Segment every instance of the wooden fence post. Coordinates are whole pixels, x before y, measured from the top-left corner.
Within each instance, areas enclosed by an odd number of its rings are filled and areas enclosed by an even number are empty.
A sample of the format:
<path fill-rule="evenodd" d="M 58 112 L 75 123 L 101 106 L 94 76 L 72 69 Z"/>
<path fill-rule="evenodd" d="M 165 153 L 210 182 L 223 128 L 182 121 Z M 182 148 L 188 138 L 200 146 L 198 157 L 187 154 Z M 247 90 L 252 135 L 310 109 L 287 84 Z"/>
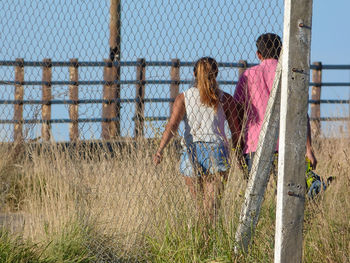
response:
<path fill-rule="evenodd" d="M 70 139 L 71 141 L 75 141 L 79 140 L 78 118 L 78 101 L 79 97 L 78 82 L 79 77 L 78 76 L 78 59 L 74 58 L 70 60 L 71 64 L 69 68 L 69 80 L 74 83 L 70 85 L 69 86 L 69 97 L 73 102 L 74 103 L 69 105 L 69 115 L 71 120 L 69 133 Z"/>
<path fill-rule="evenodd" d="M 110 57 L 111 61 L 116 61 L 114 60 L 120 61 L 120 51 L 121 29 L 121 0 L 110 0 L 110 22 L 109 26 L 110 32 L 109 42 L 110 48 Z"/>
<path fill-rule="evenodd" d="M 271 160 L 276 148 L 279 125 L 280 92 L 281 86 L 282 64 L 281 65 L 281 59 L 278 63 L 274 80 L 267 106 L 261 130 L 258 141 L 257 149 L 253 159 L 253 163 L 247 186 L 245 193 L 245 200 L 242 206 L 239 224 L 237 228 L 235 237 L 237 244 L 235 247 L 235 252 L 241 250 L 247 252 L 251 239 L 253 236 L 258 220 L 265 192 L 270 174 L 272 164 Z"/>
<path fill-rule="evenodd" d="M 50 119 L 51 121 L 51 101 L 52 87 L 51 83 L 52 77 L 52 64 L 51 59 L 44 59 L 43 62 L 44 62 L 42 80 L 44 83 L 42 86 L 42 98 L 43 102 L 42 109 L 42 121 L 43 119 L 42 128 L 42 138 L 45 142 L 50 140 L 51 128 Z"/>
<path fill-rule="evenodd" d="M 317 68 L 312 70 L 312 82 L 316 84 L 317 85 L 312 86 L 312 90 L 311 99 L 314 100 L 319 101 L 321 98 L 321 93 L 322 71 L 322 63 L 320 62 L 315 62 L 313 63 L 316 67 Z M 311 103 L 311 118 L 314 120 L 311 120 L 311 126 L 312 136 L 316 138 L 320 136 L 321 131 L 320 116 L 321 118 L 320 109 L 320 104 L 319 102 L 317 103 Z"/>
<path fill-rule="evenodd" d="M 137 60 L 136 79 L 138 82 L 136 85 L 136 96 L 135 115 L 135 137 L 140 137 L 144 135 L 144 107 L 145 85 L 145 60 L 146 59 L 142 58 Z"/>
<path fill-rule="evenodd" d="M 110 62 L 117 62 L 117 66 L 113 65 L 110 69 L 110 81 L 120 82 L 120 55 L 121 51 L 120 47 L 121 37 L 121 0 L 110 0 L 110 22 L 109 26 L 110 32 L 109 42 L 110 48 L 110 52 L 109 56 Z M 120 84 L 112 84 L 111 87 L 111 96 L 116 101 L 110 104 L 110 109 L 111 117 L 117 119 L 109 123 L 110 130 L 109 133 L 109 138 L 114 138 L 120 136 L 120 111 L 121 107 L 120 98 Z"/>
<path fill-rule="evenodd" d="M 103 60 L 108 64 L 104 68 L 104 81 L 106 82 L 103 88 L 103 99 L 108 101 L 102 104 L 102 118 L 104 119 L 102 122 L 102 138 L 108 140 L 120 135 L 120 100 L 119 102 L 120 94 L 120 85 L 114 83 L 117 79 L 117 73 L 119 66 L 117 67 L 113 66 L 112 61 L 108 59 Z M 110 120 L 114 118 L 116 120 Z"/>
<path fill-rule="evenodd" d="M 244 109 L 244 105 L 240 105 L 240 109 L 238 113 L 239 114 L 238 118 L 240 119 L 242 127 L 245 127 L 247 125 L 248 115 L 247 117 L 247 112 L 242 109 Z M 246 60 L 239 60 L 239 62 L 237 62 L 243 66 L 241 66 L 238 67 L 238 76 L 237 80 L 243 74 L 246 69 L 247 69 L 248 65 Z M 243 135 L 242 133 L 241 135 Z"/>
<path fill-rule="evenodd" d="M 180 60 L 178 59 L 172 59 L 172 63 L 170 75 L 171 75 L 171 79 L 172 83 L 170 85 L 170 99 L 175 100 L 179 93 L 180 74 Z M 173 102 L 170 102 L 170 111 L 169 116 L 171 115 L 173 106 Z"/>
<path fill-rule="evenodd" d="M 17 64 L 15 68 L 15 100 L 19 102 L 14 105 L 14 120 L 18 122 L 14 124 L 14 142 L 19 143 L 23 140 L 23 122 L 22 124 L 23 118 L 23 101 L 22 103 L 24 95 L 23 80 L 24 82 L 24 59 L 20 58 L 16 59 Z"/>
<path fill-rule="evenodd" d="M 239 64 L 241 64 L 244 66 L 240 66 L 238 67 L 238 71 L 239 77 L 240 77 L 247 68 L 247 61 L 245 60 L 239 60 Z"/>
<path fill-rule="evenodd" d="M 119 137 L 121 133 L 120 128 L 120 116 L 121 105 L 120 98 L 120 84 L 118 83 L 119 84 L 115 84 L 112 86 L 112 90 L 115 101 L 112 105 L 114 107 L 113 112 L 114 112 L 114 116 L 112 117 L 116 118 L 116 121 L 114 121 L 115 132 L 113 133 L 114 137 Z M 112 68 L 111 73 L 113 81 L 120 81 L 120 59 L 117 60 L 118 64 L 117 66 L 113 65 Z"/>
<path fill-rule="evenodd" d="M 305 159 L 307 135 L 307 122 L 309 82 L 312 14 L 313 0 L 284 0 L 284 22 L 283 39 L 281 101 L 279 144 L 276 216 L 274 263 L 295 262 L 302 262 L 303 233 L 304 211 L 306 189 L 305 176 Z"/>

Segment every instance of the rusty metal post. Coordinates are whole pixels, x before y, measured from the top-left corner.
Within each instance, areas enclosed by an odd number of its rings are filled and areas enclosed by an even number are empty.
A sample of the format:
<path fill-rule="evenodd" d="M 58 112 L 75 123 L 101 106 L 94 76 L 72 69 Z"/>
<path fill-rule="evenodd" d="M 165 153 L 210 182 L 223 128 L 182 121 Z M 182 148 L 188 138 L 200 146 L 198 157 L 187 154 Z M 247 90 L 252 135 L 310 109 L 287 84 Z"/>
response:
<path fill-rule="evenodd" d="M 24 79 L 24 59 L 20 58 L 16 59 L 17 64 L 15 68 L 15 99 L 18 103 L 17 102 L 14 106 L 14 119 L 16 122 L 14 125 L 14 142 L 19 143 L 23 140 L 23 105 L 24 89 L 23 85 Z"/>
<path fill-rule="evenodd" d="M 70 64 L 69 71 L 69 80 L 74 83 L 70 85 L 69 86 L 69 97 L 73 102 L 74 103 L 69 105 L 69 115 L 72 122 L 70 124 L 69 134 L 70 138 L 71 141 L 75 141 L 79 140 L 78 119 L 78 101 L 79 97 L 78 82 L 79 77 L 78 76 L 78 59 L 75 59 L 75 58 L 70 60 L 71 66 Z"/>
<path fill-rule="evenodd" d="M 42 138 L 45 142 L 50 140 L 51 130 L 51 126 L 50 122 L 51 118 L 51 105 L 52 87 L 51 83 L 52 77 L 52 64 L 51 59 L 44 59 L 43 62 L 44 62 L 42 80 L 44 83 L 42 86 L 42 100 L 44 101 L 42 107 L 42 121 L 43 119 L 42 128 Z"/>

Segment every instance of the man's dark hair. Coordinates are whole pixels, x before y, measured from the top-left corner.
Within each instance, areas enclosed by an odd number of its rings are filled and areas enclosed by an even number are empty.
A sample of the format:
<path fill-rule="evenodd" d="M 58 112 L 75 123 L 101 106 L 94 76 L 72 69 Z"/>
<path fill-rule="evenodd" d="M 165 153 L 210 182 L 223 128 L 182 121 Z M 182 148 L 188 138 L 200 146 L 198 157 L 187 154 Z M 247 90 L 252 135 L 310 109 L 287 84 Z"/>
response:
<path fill-rule="evenodd" d="M 281 39 L 277 34 L 271 33 L 268 33 L 260 35 L 256 42 L 257 49 L 264 59 L 272 58 L 277 59 L 278 59 L 281 51 L 282 45 Z"/>

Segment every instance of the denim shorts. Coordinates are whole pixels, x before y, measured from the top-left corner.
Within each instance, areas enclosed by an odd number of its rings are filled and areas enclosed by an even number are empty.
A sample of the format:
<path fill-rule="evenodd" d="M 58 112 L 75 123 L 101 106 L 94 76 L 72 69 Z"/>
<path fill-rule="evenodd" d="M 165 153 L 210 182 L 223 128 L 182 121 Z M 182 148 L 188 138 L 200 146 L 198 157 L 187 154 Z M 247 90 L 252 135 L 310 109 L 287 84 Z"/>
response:
<path fill-rule="evenodd" d="M 229 155 L 228 148 L 222 143 L 195 142 L 185 147 L 181 156 L 180 165 L 180 172 L 185 176 L 191 177 L 194 176 L 201 176 L 201 174 L 213 174 L 219 172 L 225 172 L 230 168 L 229 163 Z"/>

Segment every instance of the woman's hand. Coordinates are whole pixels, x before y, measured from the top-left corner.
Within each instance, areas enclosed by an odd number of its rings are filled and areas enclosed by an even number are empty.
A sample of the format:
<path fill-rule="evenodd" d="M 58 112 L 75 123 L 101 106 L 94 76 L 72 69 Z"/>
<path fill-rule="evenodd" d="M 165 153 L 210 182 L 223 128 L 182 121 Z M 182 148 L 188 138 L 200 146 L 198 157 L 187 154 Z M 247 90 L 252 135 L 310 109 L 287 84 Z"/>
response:
<path fill-rule="evenodd" d="M 154 165 L 158 165 L 162 160 L 162 154 L 158 151 L 153 157 L 153 161 Z"/>

